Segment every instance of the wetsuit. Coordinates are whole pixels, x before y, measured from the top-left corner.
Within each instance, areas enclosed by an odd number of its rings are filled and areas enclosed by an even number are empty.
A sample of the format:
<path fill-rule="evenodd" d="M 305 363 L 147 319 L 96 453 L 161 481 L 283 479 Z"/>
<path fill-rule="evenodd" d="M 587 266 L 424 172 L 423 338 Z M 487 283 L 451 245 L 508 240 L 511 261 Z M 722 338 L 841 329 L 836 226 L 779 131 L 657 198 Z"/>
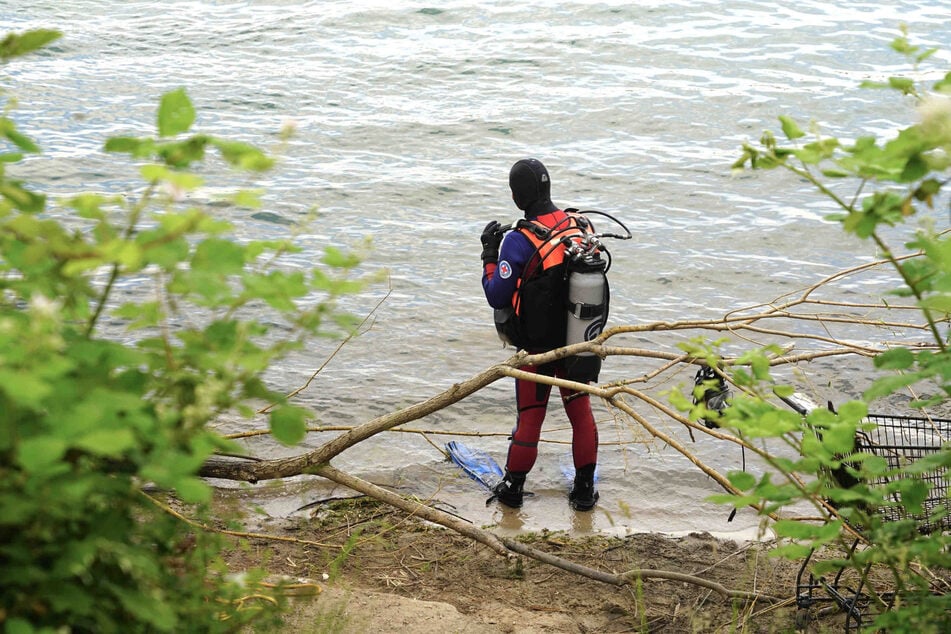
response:
<path fill-rule="evenodd" d="M 552 386 L 516 379 L 517 418 L 507 458 L 506 469 L 516 473 L 528 473 L 537 459 L 538 445 Z M 484 263 L 482 283 L 488 303 L 494 308 L 504 308 L 512 305 L 518 281 L 525 267 L 537 250 L 529 239 L 519 231 L 511 231 L 503 238 L 497 263 L 489 262 Z M 598 432 L 587 393 L 558 388 L 572 428 L 572 449 L 575 469 L 597 463 Z M 549 376 L 564 377 L 564 359 L 541 366 L 524 366 L 519 369 Z M 541 207 L 543 214 L 527 217 L 556 222 L 557 210 L 550 202 Z M 545 350 L 529 350 L 535 354 Z"/>

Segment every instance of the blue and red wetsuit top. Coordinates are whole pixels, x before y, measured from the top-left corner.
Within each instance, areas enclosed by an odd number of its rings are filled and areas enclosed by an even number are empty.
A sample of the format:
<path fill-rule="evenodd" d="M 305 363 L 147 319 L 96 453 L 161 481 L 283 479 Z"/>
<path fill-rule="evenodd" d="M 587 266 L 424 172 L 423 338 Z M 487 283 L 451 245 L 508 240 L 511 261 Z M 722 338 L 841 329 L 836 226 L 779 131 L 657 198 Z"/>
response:
<path fill-rule="evenodd" d="M 497 263 L 490 262 L 485 265 L 482 280 L 483 289 L 489 305 L 495 308 L 517 307 L 516 296 L 525 267 L 531 265 L 541 269 L 563 260 L 563 249 L 554 248 L 544 249 L 542 245 L 544 241 L 530 233 L 530 229 L 521 229 L 507 234 L 501 244 L 499 257 Z M 570 216 L 561 209 L 535 217 L 532 221 L 549 229 L 556 228 L 555 235 L 577 226 Z M 546 261 L 554 258 L 555 262 L 547 262 L 538 267 L 540 254 Z"/>

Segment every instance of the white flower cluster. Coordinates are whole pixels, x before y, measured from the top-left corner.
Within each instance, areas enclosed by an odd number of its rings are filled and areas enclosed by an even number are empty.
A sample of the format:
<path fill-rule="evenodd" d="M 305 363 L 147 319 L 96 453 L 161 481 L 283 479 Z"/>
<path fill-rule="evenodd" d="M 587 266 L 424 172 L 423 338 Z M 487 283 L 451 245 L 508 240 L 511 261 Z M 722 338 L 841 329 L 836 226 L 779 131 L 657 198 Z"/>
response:
<path fill-rule="evenodd" d="M 936 145 L 951 146 L 951 96 L 935 94 L 923 100 L 918 107 L 922 130 L 934 138 Z"/>

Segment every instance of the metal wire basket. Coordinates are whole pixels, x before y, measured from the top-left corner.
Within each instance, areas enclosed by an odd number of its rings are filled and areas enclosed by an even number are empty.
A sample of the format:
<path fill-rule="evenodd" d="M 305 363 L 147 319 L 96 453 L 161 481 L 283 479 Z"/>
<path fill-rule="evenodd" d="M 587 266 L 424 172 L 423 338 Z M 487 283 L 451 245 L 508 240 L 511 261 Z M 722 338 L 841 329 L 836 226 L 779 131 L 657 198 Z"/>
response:
<path fill-rule="evenodd" d="M 910 465 L 918 460 L 937 453 L 951 441 L 951 420 L 943 419 L 892 415 L 870 414 L 865 420 L 869 425 L 857 432 L 855 451 L 873 454 L 886 460 L 890 472 Z M 811 555 L 803 563 L 797 576 L 797 604 L 801 611 L 801 618 L 809 608 L 825 600 L 833 602 L 846 614 L 845 631 L 850 633 L 853 627 L 860 628 L 878 609 L 873 606 L 866 591 L 864 577 L 845 574 L 841 569 L 830 581 L 806 572 Z M 874 510 L 886 522 L 912 519 L 922 534 L 951 530 L 951 517 L 949 513 L 949 476 L 947 467 L 917 473 L 915 477 L 928 484 L 929 488 L 920 513 L 910 514 L 895 492 L 890 502 Z M 881 476 L 865 482 L 871 485 L 885 485 L 907 476 L 899 472 Z M 853 551 L 859 544 L 857 539 L 852 546 Z M 822 591 L 823 597 L 818 596 L 817 591 Z"/>
<path fill-rule="evenodd" d="M 873 428 L 859 431 L 856 437 L 856 451 L 871 453 L 886 460 L 890 469 L 906 467 L 915 461 L 938 452 L 944 444 L 951 442 L 951 420 L 875 414 L 867 417 L 867 422 L 876 424 Z M 886 522 L 914 518 L 920 532 L 925 533 L 951 529 L 951 520 L 947 513 L 935 515 L 935 511 L 948 506 L 949 481 L 946 467 L 917 474 L 918 478 L 930 485 L 930 491 L 923 504 L 923 513 L 910 515 L 896 497 L 895 504 L 882 507 L 876 511 Z M 886 485 L 891 478 L 883 476 L 868 483 L 874 485 Z"/>

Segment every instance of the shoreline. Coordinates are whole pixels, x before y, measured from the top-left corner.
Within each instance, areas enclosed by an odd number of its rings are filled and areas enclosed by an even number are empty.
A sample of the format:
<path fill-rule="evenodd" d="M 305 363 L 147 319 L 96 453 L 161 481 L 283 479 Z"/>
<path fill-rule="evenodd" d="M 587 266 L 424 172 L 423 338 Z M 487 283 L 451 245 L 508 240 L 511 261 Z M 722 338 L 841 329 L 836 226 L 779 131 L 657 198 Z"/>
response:
<path fill-rule="evenodd" d="M 705 587 L 667 579 L 646 578 L 621 586 L 596 581 L 525 556 L 510 560 L 449 529 L 432 525 L 367 498 L 332 501 L 314 508 L 310 516 L 260 523 L 269 533 L 288 541 L 241 537 L 224 558 L 233 572 L 263 566 L 272 579 L 308 580 L 321 588 L 315 600 L 297 599 L 286 619 L 291 631 L 308 631 L 306 623 L 322 623 L 327 627 L 310 631 L 358 632 L 371 631 L 428 634 L 434 630 L 433 614 L 440 614 L 452 628 L 438 631 L 479 632 L 605 632 L 640 631 L 645 623 L 656 632 L 725 631 L 742 626 L 753 632 L 795 629 L 795 577 L 799 564 L 767 556 L 768 542 L 740 542 L 699 532 L 679 536 L 645 533 L 623 536 L 593 535 L 574 537 L 560 531 L 525 532 L 516 538 L 520 544 L 611 574 L 648 569 L 696 576 L 729 589 L 784 599 L 780 604 L 726 598 Z"/>

